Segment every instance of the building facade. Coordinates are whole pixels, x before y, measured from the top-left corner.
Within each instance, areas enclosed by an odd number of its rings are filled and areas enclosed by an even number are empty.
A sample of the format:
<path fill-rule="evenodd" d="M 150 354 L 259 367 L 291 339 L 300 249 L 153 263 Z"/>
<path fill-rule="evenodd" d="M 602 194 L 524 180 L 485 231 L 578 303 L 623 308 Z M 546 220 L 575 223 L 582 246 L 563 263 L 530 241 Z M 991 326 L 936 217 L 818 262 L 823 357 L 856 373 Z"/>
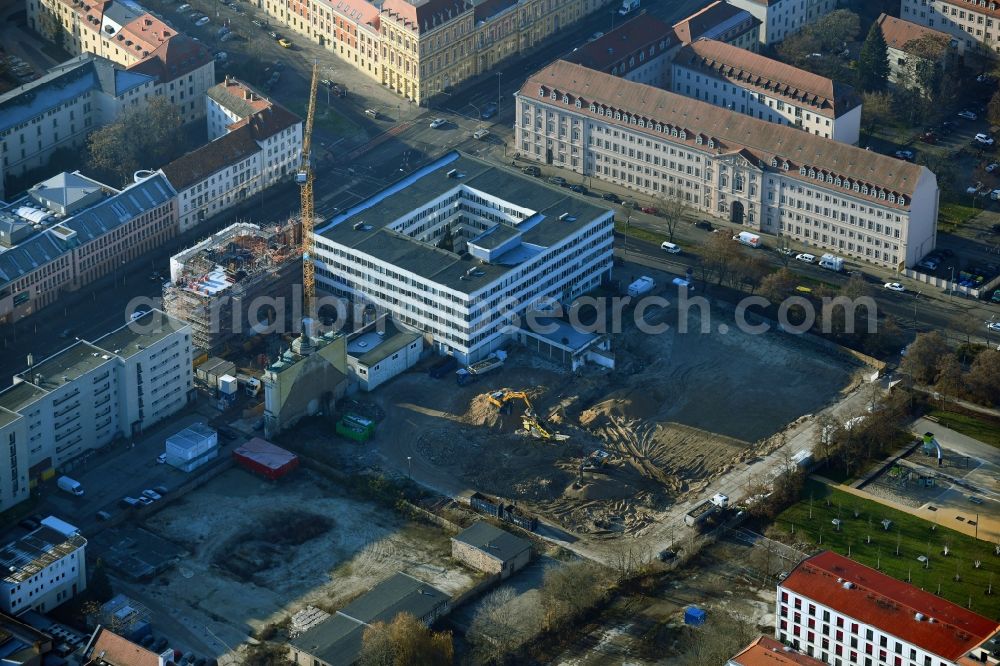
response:
<path fill-rule="evenodd" d="M 280 105 L 268 101 L 242 83 L 228 80 L 212 88 L 207 100 L 209 137 L 218 135 L 208 143 L 164 166 L 160 171 L 177 193 L 179 228 L 182 233 L 292 175 L 300 161 L 302 146 L 302 120 Z"/>
<path fill-rule="evenodd" d="M 178 228 L 175 196 L 164 176 L 145 177 L 120 191 L 74 172 L 60 174 L 31 188 L 26 196 L 0 209 L 0 322 L 15 320 L 50 304 L 66 292 L 77 290 L 105 275 L 120 273 L 125 265 L 175 236 Z"/>
<path fill-rule="evenodd" d="M 793 650 L 789 647 L 769 636 L 762 635 L 755 640 L 746 648 L 728 660 L 725 666 L 824 666 L 825 662 L 823 662 Z"/>
<path fill-rule="evenodd" d="M 530 541 L 523 539 L 483 521 L 479 521 L 451 538 L 452 550 L 452 558 L 476 570 L 505 579 L 526 566 L 530 562 L 532 555 L 532 545 Z"/>
<path fill-rule="evenodd" d="M 907 88 L 920 86 L 919 78 L 916 74 L 916 67 L 935 49 L 938 53 L 934 58 L 934 65 L 944 67 L 948 59 L 957 55 L 958 40 L 945 33 L 901 19 L 889 16 L 883 13 L 877 21 L 887 45 L 890 68 L 889 81 L 892 85 Z M 927 44 L 927 48 L 915 48 L 921 43 L 932 39 L 936 44 Z"/>
<path fill-rule="evenodd" d="M 80 341 L 33 365 L 14 378 L 14 385 L 0 392 L 0 406 L 22 418 L 0 427 L 0 441 L 8 441 L 11 432 L 26 437 L 27 455 L 17 456 L 18 476 L 29 481 L 48 475 L 68 461 L 120 438 L 132 438 L 154 424 L 175 413 L 186 404 L 192 385 L 192 352 L 190 328 L 154 309 L 127 325 L 91 342 Z M 8 471 L 2 470 L 0 478 L 10 478 Z"/>
<path fill-rule="evenodd" d="M 850 86 L 838 84 L 829 79 L 719 41 L 702 39 L 682 47 L 674 56 L 671 91 L 759 119 L 797 127 L 811 134 L 855 145 L 860 139 L 861 99 Z"/>
<path fill-rule="evenodd" d="M 901 0 L 900 17 L 905 20 L 946 33 L 955 39 L 958 53 L 976 52 L 994 55 L 1000 52 L 1000 4 L 992 0 Z"/>
<path fill-rule="evenodd" d="M 506 170 L 457 153 L 450 153 L 336 217 L 316 232 L 316 286 L 379 314 L 390 314 L 396 324 L 421 332 L 438 353 L 454 355 L 463 363 L 482 359 L 516 334 L 516 323 L 531 305 L 551 299 L 567 303 L 598 286 L 609 276 L 612 261 L 613 213 Z"/>
<path fill-rule="evenodd" d="M 913 265 L 934 248 L 939 192 L 934 173 L 922 167 L 786 126 L 769 122 L 558 60 L 529 79 L 517 94 L 515 144 L 521 156 L 617 184 L 654 197 L 681 198 L 687 206 L 766 233 L 787 236 L 808 245 L 878 265 L 895 268 Z"/>
<path fill-rule="evenodd" d="M 6 408 L 0 408 L 0 433 L 4 433 L 0 439 L 0 458 L 3 462 L 0 469 L 0 511 L 4 511 L 29 498 L 30 488 L 28 476 L 28 436 L 26 420 L 19 414 Z"/>
<path fill-rule="evenodd" d="M 0 200 L 4 199 L 4 177 L 24 175 L 29 170 L 46 166 L 53 152 L 60 148 L 79 149 L 83 147 L 90 132 L 117 119 L 124 110 L 143 107 L 156 92 L 156 82 L 153 77 L 136 72 L 127 72 L 124 67 L 102 57 L 85 54 L 71 59 L 52 68 L 38 79 L 0 95 Z"/>
<path fill-rule="evenodd" d="M 627 21 L 600 37 L 588 42 L 566 56 L 567 61 L 576 63 L 582 66 L 637 82 L 659 87 L 668 87 L 670 78 L 672 59 L 681 45 L 675 30 L 655 17 L 643 14 Z"/>
<path fill-rule="evenodd" d="M 760 45 L 760 20 L 748 11 L 735 6 L 724 0 L 716 0 L 698 11 L 675 24 L 673 28 L 680 42 L 688 44 L 701 39 L 717 40 L 748 51 L 756 51 Z"/>
<path fill-rule="evenodd" d="M 0 610 L 12 614 L 19 614 L 28 610 L 34 610 L 44 613 L 53 609 L 85 590 L 87 583 L 85 553 L 87 542 L 75 527 L 51 516 L 42 520 L 42 526 L 0 549 L 0 562 L 6 570 L 0 584 Z"/>
<path fill-rule="evenodd" d="M 530 52 L 556 33 L 606 4 L 608 0 L 530 0 L 520 3 L 509 0 L 488 0 L 477 3 L 467 3 L 456 0 L 386 0 L 378 6 L 359 0 L 264 0 L 263 6 L 270 16 L 305 38 L 330 50 L 354 67 L 402 97 L 419 104 L 470 79 L 490 72 L 502 61 Z"/>
<path fill-rule="evenodd" d="M 777 618 L 776 637 L 783 643 L 834 666 L 863 666 L 874 663 L 901 666 L 954 666 L 988 662 L 983 657 L 984 643 L 996 637 L 1000 627 L 997 622 L 830 551 L 826 551 L 801 562 L 777 587 Z"/>
<path fill-rule="evenodd" d="M 789 36 L 798 32 L 808 25 L 837 8 L 838 0 L 726 0 L 732 5 L 749 12 L 760 21 L 759 42 L 766 46 L 781 42 Z"/>

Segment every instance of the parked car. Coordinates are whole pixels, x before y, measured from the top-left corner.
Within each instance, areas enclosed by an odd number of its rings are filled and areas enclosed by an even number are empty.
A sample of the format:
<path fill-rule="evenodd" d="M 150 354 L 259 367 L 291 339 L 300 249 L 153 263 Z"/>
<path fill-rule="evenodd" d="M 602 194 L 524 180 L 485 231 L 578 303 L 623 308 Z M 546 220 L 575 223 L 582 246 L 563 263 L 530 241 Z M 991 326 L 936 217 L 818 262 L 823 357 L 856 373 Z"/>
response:
<path fill-rule="evenodd" d="M 432 129 L 436 129 L 446 124 L 446 120 L 442 118 L 435 118 L 430 122 L 429 127 Z"/>
<path fill-rule="evenodd" d="M 697 221 L 694 226 L 697 228 L 702 229 L 709 232 L 713 231 L 713 226 L 711 222 L 705 221 Z"/>
<path fill-rule="evenodd" d="M 905 292 L 905 288 L 900 283 L 896 282 L 884 283 L 884 288 L 893 291 L 901 293 Z"/>
<path fill-rule="evenodd" d="M 527 166 L 522 168 L 522 173 L 535 177 L 540 177 L 541 173 L 540 169 L 536 166 Z"/>
<path fill-rule="evenodd" d="M 374 109 L 369 108 L 364 111 L 365 115 L 371 118 L 376 119 L 378 118 L 378 111 Z"/>
<path fill-rule="evenodd" d="M 486 128 L 482 128 L 477 130 L 473 133 L 473 138 L 478 140 L 482 140 L 489 136 L 490 132 Z"/>
<path fill-rule="evenodd" d="M 971 111 L 967 110 L 963 110 L 956 115 L 959 117 L 968 120 L 972 121 L 977 120 L 977 114 Z"/>
<path fill-rule="evenodd" d="M 932 144 L 937 144 L 937 135 L 932 131 L 927 131 L 920 136 L 920 140 L 925 143 Z"/>
<path fill-rule="evenodd" d="M 986 172 L 991 173 L 995 171 L 999 166 L 1000 168 L 1000 164 L 994 162 L 989 164 L 985 167 Z"/>
<path fill-rule="evenodd" d="M 220 427 L 217 431 L 219 435 L 224 439 L 231 441 L 238 437 L 237 433 L 231 429 L 226 427 Z"/>
<path fill-rule="evenodd" d="M 253 25 L 261 29 L 265 29 L 266 28 L 266 24 L 262 21 L 258 19 L 254 19 L 251 21 L 252 25 Z"/>
<path fill-rule="evenodd" d="M 655 215 L 659 212 L 657 208 L 650 206 L 643 206 L 640 211 L 647 214 Z"/>
<path fill-rule="evenodd" d="M 981 146 L 992 147 L 996 141 L 992 137 L 985 133 L 977 133 L 973 139 L 974 143 Z"/>
<path fill-rule="evenodd" d="M 268 32 L 268 34 L 272 39 L 277 40 L 281 39 L 282 35 L 281 34 L 273 30 Z"/>
<path fill-rule="evenodd" d="M 602 193 L 602 199 L 608 201 L 615 203 L 620 203 L 623 201 L 616 194 L 612 193 Z"/>
<path fill-rule="evenodd" d="M 933 271 L 937 269 L 940 263 L 938 259 L 932 256 L 928 256 L 918 263 L 918 267 Z"/>
<path fill-rule="evenodd" d="M 166 649 L 168 645 L 168 641 L 165 637 L 161 637 L 153 644 L 152 651 L 157 654 L 162 654 Z"/>
<path fill-rule="evenodd" d="M 588 189 L 584 186 L 580 184 L 575 184 L 570 186 L 570 189 L 574 192 L 582 194 L 588 194 Z"/>
<path fill-rule="evenodd" d="M 909 161 L 914 159 L 914 153 L 909 150 L 898 150 L 893 154 L 896 158 L 904 160 Z"/>
<path fill-rule="evenodd" d="M 807 253 L 800 253 L 795 256 L 795 260 L 808 264 L 812 264 L 816 262 L 816 258 L 814 255 Z"/>
<path fill-rule="evenodd" d="M 20 521 L 19 521 L 18 525 L 28 530 L 34 530 L 38 528 L 40 524 L 34 520 L 30 518 L 26 518 Z"/>
<path fill-rule="evenodd" d="M 144 505 L 142 506 L 147 506 L 153 503 L 153 500 L 150 498 L 145 496 L 141 496 L 136 498 L 139 504 Z"/>
<path fill-rule="evenodd" d="M 166 462 L 166 454 L 162 453 L 157 456 L 156 461 L 159 464 L 165 464 Z"/>
<path fill-rule="evenodd" d="M 986 323 L 987 327 L 990 331 L 1000 332 L 1000 322 L 991 321 Z"/>
<path fill-rule="evenodd" d="M 124 508 L 132 508 L 136 507 L 140 505 L 140 501 L 138 499 L 130 497 L 125 497 L 120 500 L 119 504 Z"/>
<path fill-rule="evenodd" d="M 143 496 L 155 501 L 156 500 L 162 499 L 162 496 L 157 493 L 151 489 L 146 489 L 141 492 Z"/>
<path fill-rule="evenodd" d="M 209 17 L 205 16 L 201 17 L 203 18 L 198 19 L 195 23 L 196 26 L 203 26 L 209 23 L 210 21 Z"/>
<path fill-rule="evenodd" d="M 565 179 L 561 177 L 557 176 L 551 176 L 546 180 L 551 184 L 556 185 L 561 187 L 565 187 L 567 183 Z"/>
<path fill-rule="evenodd" d="M 96 519 L 103 522 L 109 520 L 113 517 L 109 512 L 101 510 L 96 512 Z"/>
<path fill-rule="evenodd" d="M 481 119 L 488 119 L 495 115 L 497 111 L 497 104 L 494 102 L 490 102 L 484 106 L 481 112 Z"/>
<path fill-rule="evenodd" d="M 993 292 L 990 300 L 995 303 L 1000 303 L 1000 289 L 997 289 L 993 291 Z"/>
<path fill-rule="evenodd" d="M 291 41 L 285 38 L 279 38 L 278 41 L 279 45 L 283 47 L 284 48 L 288 49 L 292 48 L 293 45 Z"/>
<path fill-rule="evenodd" d="M 169 489 L 165 486 L 159 485 L 160 486 L 156 486 L 152 489 L 154 490 L 161 495 L 165 495 L 169 493 Z"/>

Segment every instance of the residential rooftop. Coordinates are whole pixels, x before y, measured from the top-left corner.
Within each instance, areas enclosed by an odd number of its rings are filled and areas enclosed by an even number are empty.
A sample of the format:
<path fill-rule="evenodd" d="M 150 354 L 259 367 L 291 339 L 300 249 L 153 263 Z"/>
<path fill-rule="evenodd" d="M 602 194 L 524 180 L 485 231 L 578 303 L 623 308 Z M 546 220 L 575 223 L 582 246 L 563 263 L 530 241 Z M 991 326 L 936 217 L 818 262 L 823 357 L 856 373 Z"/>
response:
<path fill-rule="evenodd" d="M 753 642 L 749 646 L 729 660 L 726 666 L 824 666 L 825 663 L 782 644 L 781 642 L 772 637 L 762 635 Z"/>
<path fill-rule="evenodd" d="M 65 534 L 47 525 L 44 525 L 0 548 L 0 564 L 6 571 L 2 580 L 13 583 L 21 583 L 41 572 L 48 566 L 76 550 L 86 545 L 86 540 L 77 532 Z"/>
<path fill-rule="evenodd" d="M 367 254 L 398 269 L 461 293 L 473 293 L 563 240 L 583 227 L 610 215 L 608 210 L 573 196 L 566 190 L 504 167 L 500 167 L 458 152 L 451 152 L 338 215 L 317 230 L 317 235 L 347 248 L 356 254 Z M 394 229 L 415 212 L 449 196 L 465 199 L 472 197 L 493 203 L 499 200 L 506 208 L 519 211 L 509 222 L 496 222 L 468 242 L 469 251 L 459 254 Z M 505 237 L 498 242 L 490 237 L 495 233 Z"/>
<path fill-rule="evenodd" d="M 627 65 L 631 59 L 635 63 L 639 52 L 643 53 L 641 64 L 679 44 L 676 34 L 670 25 L 649 14 L 644 14 L 630 19 L 601 36 L 585 44 L 566 56 L 567 61 L 576 63 L 591 69 L 619 74 L 634 68 Z"/>
<path fill-rule="evenodd" d="M 949 34 L 921 25 L 882 13 L 877 19 L 877 23 L 889 48 L 907 51 L 907 45 L 912 42 L 926 38 L 940 39 L 944 45 L 957 45 L 956 39 Z"/>
<path fill-rule="evenodd" d="M 716 0 L 703 8 L 674 24 L 673 28 L 679 40 L 684 43 L 689 43 L 703 37 L 714 39 L 721 37 L 729 30 L 747 21 L 758 26 L 761 21 L 745 10 L 734 6 L 723 0 Z"/>
<path fill-rule="evenodd" d="M 531 543 L 527 540 L 496 527 L 484 521 L 477 521 L 473 525 L 456 535 L 453 540 L 469 545 L 502 562 L 508 562 L 524 551 L 531 548 Z"/>
<path fill-rule="evenodd" d="M 39 362 L 16 376 L 21 379 L 47 391 L 52 391 L 81 377 L 106 364 L 112 363 L 112 354 L 101 348 L 84 341 L 77 341 L 76 343 Z"/>
<path fill-rule="evenodd" d="M 0 428 L 4 427 L 22 417 L 17 413 L 4 407 L 0 406 Z"/>
<path fill-rule="evenodd" d="M 956 661 L 1000 630 L 1000 624 L 908 583 L 896 579 L 831 551 L 825 551 L 801 562 L 779 586 L 815 601 L 829 608 L 894 636 L 942 658 Z"/>
<path fill-rule="evenodd" d="M 188 326 L 183 322 L 173 318 L 160 310 L 152 309 L 144 314 L 114 331 L 94 340 L 93 345 L 125 359 L 129 358 L 139 352 L 154 345 L 165 338 Z"/>
<path fill-rule="evenodd" d="M 825 180 L 831 190 L 840 189 L 849 196 L 875 202 L 887 207 L 908 208 L 913 194 L 923 177 L 934 178 L 925 167 L 805 132 L 797 128 L 769 122 L 647 85 L 629 81 L 560 60 L 551 64 L 530 77 L 519 91 L 521 95 L 555 105 L 564 104 L 574 113 L 676 144 L 684 144 L 691 149 L 720 154 L 740 154 L 751 163 L 783 172 L 789 177 L 809 182 Z"/>
<path fill-rule="evenodd" d="M 270 107 L 272 103 L 269 99 L 245 83 L 227 75 L 224 81 L 208 89 L 206 93 L 208 97 L 241 119 Z"/>
<path fill-rule="evenodd" d="M 25 407 L 29 405 L 48 393 L 49 392 L 29 383 L 22 381 L 0 391 L 0 407 L 13 412 L 18 412 Z"/>

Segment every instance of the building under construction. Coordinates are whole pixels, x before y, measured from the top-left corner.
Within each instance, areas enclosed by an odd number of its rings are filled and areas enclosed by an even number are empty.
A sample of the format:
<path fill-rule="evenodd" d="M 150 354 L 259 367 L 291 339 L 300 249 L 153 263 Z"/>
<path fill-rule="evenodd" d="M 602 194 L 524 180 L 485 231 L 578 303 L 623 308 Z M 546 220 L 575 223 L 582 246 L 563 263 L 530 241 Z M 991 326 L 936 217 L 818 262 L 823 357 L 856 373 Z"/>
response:
<path fill-rule="evenodd" d="M 172 257 L 170 264 L 170 282 L 164 286 L 164 310 L 174 317 L 191 324 L 194 346 L 214 355 L 224 354 L 243 340 L 259 333 L 290 331 L 297 314 L 295 293 L 300 287 L 302 279 L 301 249 L 296 242 L 296 230 L 293 224 L 265 227 L 247 223 L 236 223 Z"/>

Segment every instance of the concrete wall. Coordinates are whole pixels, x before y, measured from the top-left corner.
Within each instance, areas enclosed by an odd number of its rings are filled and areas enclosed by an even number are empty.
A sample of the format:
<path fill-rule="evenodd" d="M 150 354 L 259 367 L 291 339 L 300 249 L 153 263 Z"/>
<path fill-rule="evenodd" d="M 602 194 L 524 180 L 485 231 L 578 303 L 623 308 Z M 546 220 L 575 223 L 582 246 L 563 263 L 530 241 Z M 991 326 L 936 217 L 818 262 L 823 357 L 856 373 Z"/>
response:
<path fill-rule="evenodd" d="M 457 560 L 475 569 L 489 574 L 498 575 L 503 579 L 508 577 L 528 564 L 531 559 L 531 547 L 527 548 L 509 561 L 504 562 L 478 548 L 472 546 L 456 539 L 452 539 L 452 557 Z"/>

